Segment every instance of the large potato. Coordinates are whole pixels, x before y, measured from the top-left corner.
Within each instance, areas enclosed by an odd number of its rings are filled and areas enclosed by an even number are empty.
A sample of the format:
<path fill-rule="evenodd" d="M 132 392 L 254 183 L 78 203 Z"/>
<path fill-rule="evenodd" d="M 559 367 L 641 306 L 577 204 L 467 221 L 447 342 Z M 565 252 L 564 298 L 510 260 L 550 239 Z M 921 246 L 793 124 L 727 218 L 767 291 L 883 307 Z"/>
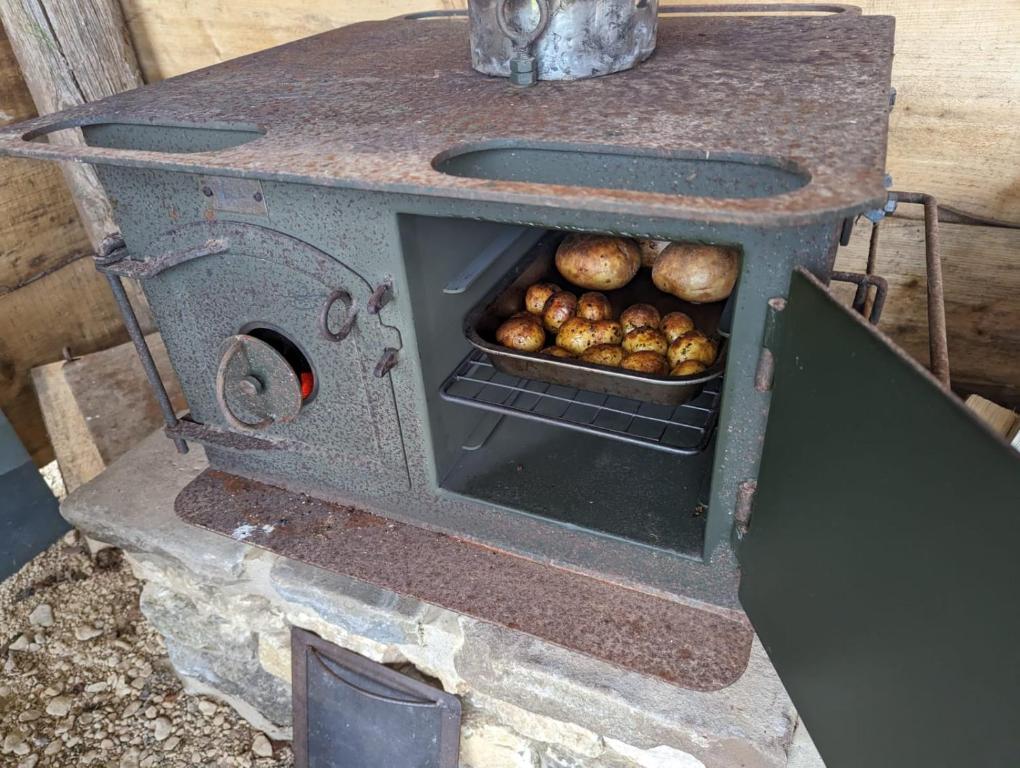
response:
<path fill-rule="evenodd" d="M 683 377 L 692 376 L 704 372 L 707 368 L 705 364 L 695 360 L 685 360 L 671 369 L 670 374 L 671 377 Z"/>
<path fill-rule="evenodd" d="M 581 295 L 578 300 L 576 313 L 578 317 L 594 321 L 604 320 L 608 320 L 612 318 L 612 308 L 608 298 L 603 293 L 597 292 L 588 292 Z"/>
<path fill-rule="evenodd" d="M 572 316 L 561 326 L 556 337 L 556 345 L 565 349 L 576 355 L 580 355 L 593 346 L 599 343 L 593 322 Z"/>
<path fill-rule="evenodd" d="M 544 307 L 542 318 L 545 329 L 552 333 L 556 333 L 566 320 L 574 316 L 577 304 L 577 298 L 572 292 L 560 291 L 549 298 Z"/>
<path fill-rule="evenodd" d="M 737 252 L 732 248 L 695 244 L 674 243 L 665 249 L 656 261 L 652 270 L 653 283 L 661 290 L 693 303 L 709 303 L 725 299 L 731 294 L 739 274 L 739 260 Z"/>
<path fill-rule="evenodd" d="M 681 336 L 695 329 L 695 325 L 691 317 L 682 312 L 670 312 L 662 318 L 659 328 L 666 336 L 670 343 L 671 343 Z"/>
<path fill-rule="evenodd" d="M 624 335 L 622 345 L 624 350 L 629 353 L 644 351 L 650 351 L 664 356 L 669 346 L 666 336 L 660 331 L 654 328 L 638 328 Z"/>
<path fill-rule="evenodd" d="M 532 314 L 542 316 L 546 303 L 552 296 L 561 290 L 559 287 L 551 283 L 537 283 L 530 286 L 527 290 L 525 296 L 525 310 Z"/>
<path fill-rule="evenodd" d="M 642 267 L 651 268 L 663 250 L 671 244 L 670 241 L 650 239 L 638 239 L 637 241 L 641 254 Z"/>
<path fill-rule="evenodd" d="M 599 320 L 593 322 L 593 328 L 598 344 L 606 344 L 619 345 L 623 341 L 624 335 L 622 326 L 619 322 L 612 320 Z"/>
<path fill-rule="evenodd" d="M 618 367 L 625 356 L 625 352 L 620 346 L 608 344 L 599 344 L 588 349 L 580 357 L 581 361 L 612 367 Z"/>
<path fill-rule="evenodd" d="M 541 350 L 545 345 L 545 333 L 539 321 L 533 315 L 519 315 L 506 320 L 496 331 L 496 340 L 505 347 L 521 351 L 534 352 Z"/>
<path fill-rule="evenodd" d="M 692 360 L 703 363 L 706 367 L 713 364 L 717 355 L 717 348 L 715 343 L 700 331 L 695 330 L 687 333 L 680 337 L 669 345 L 667 355 L 670 365 L 674 368 L 684 362 Z"/>
<path fill-rule="evenodd" d="M 629 370 L 663 376 L 667 375 L 670 369 L 668 364 L 666 358 L 659 354 L 649 351 L 641 351 L 626 355 L 621 363 L 621 367 Z"/>
<path fill-rule="evenodd" d="M 653 305 L 641 303 L 632 305 L 626 309 L 621 313 L 620 320 L 626 334 L 638 328 L 658 328 L 661 320 L 659 312 Z"/>
<path fill-rule="evenodd" d="M 555 258 L 557 268 L 562 276 L 574 284 L 592 290 L 600 291 L 621 288 L 630 282 L 639 270 L 641 263 L 640 249 L 634 241 L 626 238 L 589 234 L 572 234 L 565 238 L 558 248 Z"/>
<path fill-rule="evenodd" d="M 557 358 L 567 359 L 575 357 L 574 354 L 567 350 L 557 346 L 550 346 L 541 350 L 541 354 Z"/>

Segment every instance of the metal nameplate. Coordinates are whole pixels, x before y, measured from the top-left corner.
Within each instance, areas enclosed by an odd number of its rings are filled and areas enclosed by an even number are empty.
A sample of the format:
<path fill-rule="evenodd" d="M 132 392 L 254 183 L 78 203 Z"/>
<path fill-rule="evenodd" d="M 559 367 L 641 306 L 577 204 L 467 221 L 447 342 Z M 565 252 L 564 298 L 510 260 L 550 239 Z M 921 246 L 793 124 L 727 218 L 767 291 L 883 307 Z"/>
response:
<path fill-rule="evenodd" d="M 211 176 L 203 176 L 199 178 L 199 191 L 209 199 L 211 207 L 214 211 L 262 216 L 268 216 L 268 210 L 260 180 Z"/>

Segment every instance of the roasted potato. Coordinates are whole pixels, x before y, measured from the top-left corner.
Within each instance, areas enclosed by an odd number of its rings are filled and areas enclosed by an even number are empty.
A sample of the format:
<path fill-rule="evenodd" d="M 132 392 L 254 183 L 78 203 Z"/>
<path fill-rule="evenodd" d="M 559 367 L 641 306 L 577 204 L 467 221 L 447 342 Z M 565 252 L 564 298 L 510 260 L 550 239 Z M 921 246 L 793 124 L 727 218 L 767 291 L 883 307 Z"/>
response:
<path fill-rule="evenodd" d="M 532 315 L 524 314 L 507 319 L 496 331 L 496 339 L 502 346 L 521 351 L 536 352 L 545 347 L 545 332 L 540 322 Z"/>
<path fill-rule="evenodd" d="M 695 329 L 695 325 L 691 317 L 682 312 L 671 312 L 664 316 L 658 328 L 663 332 L 670 343 L 686 333 Z"/>
<path fill-rule="evenodd" d="M 564 322 L 575 315 L 577 304 L 577 298 L 572 292 L 560 291 L 551 296 L 547 301 L 543 309 L 542 318 L 545 329 L 551 333 L 556 333 Z"/>
<path fill-rule="evenodd" d="M 618 367 L 625 356 L 624 350 L 619 345 L 605 344 L 600 344 L 590 348 L 583 353 L 580 358 L 582 361 L 612 367 Z"/>
<path fill-rule="evenodd" d="M 655 307 L 649 304 L 639 303 L 630 306 L 621 313 L 620 322 L 624 329 L 625 334 L 638 328 L 658 328 L 661 321 L 660 313 Z"/>
<path fill-rule="evenodd" d="M 739 260 L 737 252 L 733 248 L 695 244 L 673 243 L 663 251 L 655 262 L 652 271 L 653 282 L 661 290 L 693 303 L 709 303 L 723 300 L 731 294 L 739 274 Z"/>
<path fill-rule="evenodd" d="M 541 350 L 541 354 L 557 358 L 575 358 L 574 354 L 567 350 L 557 346 L 550 346 Z"/>
<path fill-rule="evenodd" d="M 527 289 L 524 302 L 526 311 L 532 314 L 540 316 L 543 314 L 546 303 L 553 295 L 561 290 L 559 287 L 551 283 L 537 283 L 532 285 Z"/>
<path fill-rule="evenodd" d="M 605 344 L 620 345 L 624 337 L 623 329 L 621 324 L 614 320 L 599 320 L 593 322 L 593 328 L 598 344 Z"/>
<path fill-rule="evenodd" d="M 651 268 L 663 250 L 671 244 L 670 241 L 650 239 L 638 239 L 637 242 L 639 246 L 641 254 L 641 261 L 643 267 Z"/>
<path fill-rule="evenodd" d="M 642 351 L 650 351 L 665 356 L 670 343 L 662 332 L 654 328 L 636 328 L 625 335 L 622 342 L 623 349 L 630 354 Z"/>
<path fill-rule="evenodd" d="M 612 308 L 608 299 L 603 293 L 597 292 L 588 292 L 581 295 L 578 300 L 576 312 L 577 316 L 584 319 L 595 321 L 612 319 Z"/>
<path fill-rule="evenodd" d="M 696 360 L 686 360 L 673 367 L 670 372 L 670 377 L 681 377 L 692 376 L 701 373 L 707 369 L 706 365 Z"/>
<path fill-rule="evenodd" d="M 694 330 L 683 335 L 670 344 L 667 352 L 667 356 L 671 367 L 675 367 L 686 361 L 693 360 L 708 366 L 713 364 L 717 355 L 717 347 L 715 343 L 700 331 Z"/>
<path fill-rule="evenodd" d="M 595 291 L 621 288 L 630 282 L 639 270 L 641 263 L 640 249 L 634 241 L 626 238 L 592 234 L 572 234 L 565 238 L 558 248 L 555 258 L 556 265 L 561 275 L 573 284 Z"/>
<path fill-rule="evenodd" d="M 556 345 L 565 349 L 576 355 L 581 355 L 589 348 L 600 343 L 595 330 L 595 322 L 576 317 L 570 317 L 560 328 L 556 337 Z"/>
<path fill-rule="evenodd" d="M 621 367 L 633 371 L 658 375 L 663 376 L 667 375 L 670 369 L 665 357 L 657 353 L 649 351 L 641 351 L 626 355 L 621 363 Z"/>

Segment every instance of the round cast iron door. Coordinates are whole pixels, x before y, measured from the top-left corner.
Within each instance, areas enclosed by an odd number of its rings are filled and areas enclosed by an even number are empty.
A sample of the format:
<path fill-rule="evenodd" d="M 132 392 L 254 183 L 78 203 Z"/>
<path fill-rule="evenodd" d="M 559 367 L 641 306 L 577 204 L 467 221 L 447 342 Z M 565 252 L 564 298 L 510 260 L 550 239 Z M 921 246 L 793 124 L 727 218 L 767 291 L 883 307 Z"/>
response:
<path fill-rule="evenodd" d="M 220 360 L 216 380 L 216 393 L 221 412 L 234 428 L 257 430 L 271 425 L 290 422 L 297 416 L 302 404 L 301 384 L 294 370 L 282 354 L 264 341 L 243 333 L 226 339 L 220 350 Z"/>

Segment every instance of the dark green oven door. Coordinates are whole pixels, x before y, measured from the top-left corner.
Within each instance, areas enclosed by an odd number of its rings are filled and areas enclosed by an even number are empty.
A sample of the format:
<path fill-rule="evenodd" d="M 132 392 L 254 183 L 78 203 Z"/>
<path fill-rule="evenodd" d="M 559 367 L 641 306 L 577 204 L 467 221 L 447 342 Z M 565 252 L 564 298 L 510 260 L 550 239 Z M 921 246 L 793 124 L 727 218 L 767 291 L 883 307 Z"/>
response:
<path fill-rule="evenodd" d="M 741 601 L 829 768 L 1016 768 L 1020 757 L 1020 457 L 875 330 L 836 302 L 814 278 L 795 272 L 786 308 L 779 322 L 773 397 L 750 529 L 737 544 L 742 568 Z"/>

